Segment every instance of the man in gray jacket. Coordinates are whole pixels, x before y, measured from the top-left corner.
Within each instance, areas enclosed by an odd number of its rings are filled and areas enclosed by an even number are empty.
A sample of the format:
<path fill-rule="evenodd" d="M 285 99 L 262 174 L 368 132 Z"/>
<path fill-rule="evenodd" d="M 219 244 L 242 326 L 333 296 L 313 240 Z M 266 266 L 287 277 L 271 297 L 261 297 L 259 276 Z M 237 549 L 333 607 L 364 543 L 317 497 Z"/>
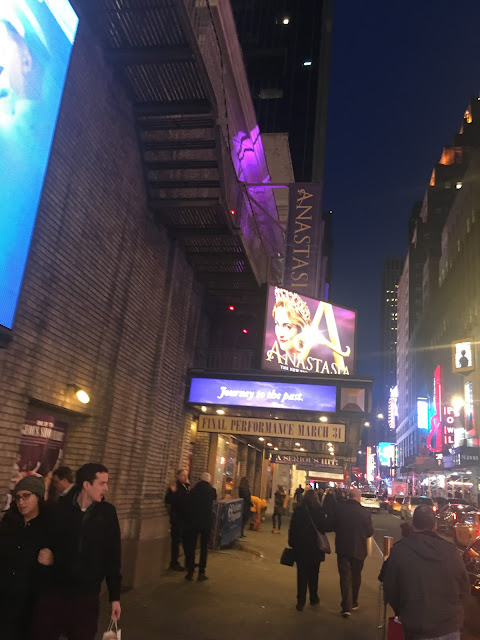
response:
<path fill-rule="evenodd" d="M 462 602 L 470 593 L 469 579 L 460 554 L 454 545 L 438 536 L 434 531 L 436 524 L 433 509 L 426 505 L 419 505 L 413 513 L 413 533 L 395 545 L 385 566 L 384 583 L 385 599 L 400 617 L 404 626 L 406 640 L 460 640 L 460 632 L 463 622 L 463 611 Z"/>

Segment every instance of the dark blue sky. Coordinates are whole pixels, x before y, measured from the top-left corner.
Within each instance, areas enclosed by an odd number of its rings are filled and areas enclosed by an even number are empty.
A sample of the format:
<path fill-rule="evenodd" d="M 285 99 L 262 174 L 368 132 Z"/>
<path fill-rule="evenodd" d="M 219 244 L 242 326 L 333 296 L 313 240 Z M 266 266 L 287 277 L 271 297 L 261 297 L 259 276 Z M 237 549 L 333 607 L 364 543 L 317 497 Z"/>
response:
<path fill-rule="evenodd" d="M 333 210 L 333 231 L 334 245 L 331 302 L 358 309 L 357 358 L 357 373 L 379 376 L 380 312 L 381 275 L 384 259 L 388 257 L 405 257 L 407 250 L 407 224 L 413 202 L 422 199 L 434 165 L 439 159 L 444 145 L 450 144 L 453 134 L 458 131 L 470 96 L 480 94 L 480 0 L 369 0 L 362 2 L 351 0 L 335 0 L 327 136 L 324 207 Z"/>

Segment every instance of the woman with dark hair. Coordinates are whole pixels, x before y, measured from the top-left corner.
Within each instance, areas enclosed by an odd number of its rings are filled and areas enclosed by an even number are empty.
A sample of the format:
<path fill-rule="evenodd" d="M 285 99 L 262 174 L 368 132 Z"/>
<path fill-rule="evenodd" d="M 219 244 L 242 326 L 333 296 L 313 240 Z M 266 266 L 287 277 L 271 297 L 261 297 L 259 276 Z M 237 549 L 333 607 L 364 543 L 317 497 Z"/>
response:
<path fill-rule="evenodd" d="M 324 532 L 326 528 L 326 521 L 316 491 L 306 491 L 302 503 L 294 510 L 289 528 L 288 543 L 293 548 L 297 569 L 297 610 L 302 611 L 306 601 L 307 585 L 309 590 L 310 602 L 312 606 L 319 604 L 318 589 L 318 577 L 320 565 L 325 559 L 325 554 L 318 549 L 317 531 Z"/>
<path fill-rule="evenodd" d="M 0 524 L 0 639 L 5 640 L 25 640 L 28 635 L 36 592 L 44 586 L 48 570 L 41 566 L 53 565 L 53 556 L 50 550 L 46 548 L 48 521 L 47 508 L 44 501 L 45 487 L 43 477 L 31 475 L 23 478 L 16 484 L 13 494 L 14 502 Z"/>
<path fill-rule="evenodd" d="M 272 533 L 280 533 L 281 527 L 281 518 L 285 511 L 285 506 L 286 494 L 282 486 L 283 485 L 277 485 L 277 490 L 274 495 L 274 509 L 272 517 L 272 522 L 273 526 Z M 278 528 L 276 528 L 276 519 L 278 524 Z"/>
<path fill-rule="evenodd" d="M 243 514 L 242 521 L 241 538 L 246 537 L 244 534 L 244 527 L 248 522 L 250 518 L 251 511 L 250 510 L 253 505 L 251 498 L 251 493 L 249 488 L 249 484 L 247 479 L 244 475 L 240 481 L 238 490 L 239 498 L 243 498 Z"/>

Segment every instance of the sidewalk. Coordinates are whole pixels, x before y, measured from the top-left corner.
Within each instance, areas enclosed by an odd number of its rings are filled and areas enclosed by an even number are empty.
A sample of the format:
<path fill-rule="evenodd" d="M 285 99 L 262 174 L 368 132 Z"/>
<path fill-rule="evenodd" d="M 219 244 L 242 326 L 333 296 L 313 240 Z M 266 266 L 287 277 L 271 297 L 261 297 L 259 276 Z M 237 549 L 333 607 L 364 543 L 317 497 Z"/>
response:
<path fill-rule="evenodd" d="M 296 569 L 280 565 L 279 558 L 286 544 L 288 520 L 280 535 L 272 534 L 268 519 L 260 532 L 249 531 L 247 536 L 232 549 L 209 553 L 207 572 L 209 580 L 203 583 L 185 581 L 184 574 L 176 572 L 160 577 L 157 584 L 123 594 L 122 640 L 225 640 L 267 640 L 298 640 L 306 638 L 327 638 L 331 640 L 358 640 L 366 638 L 376 640 L 376 630 L 378 587 L 377 577 L 381 566 L 381 555 L 373 543 L 370 556 L 366 559 L 360 596 L 360 610 L 347 619 L 340 617 L 340 596 L 335 554 L 330 555 L 321 566 L 319 584 L 320 607 L 311 607 L 307 604 L 303 612 L 296 612 Z M 102 616 L 99 630 L 106 629 L 108 621 Z M 334 536 L 329 534 L 331 545 L 334 550 Z M 103 604 L 102 612 L 107 613 L 107 605 Z"/>

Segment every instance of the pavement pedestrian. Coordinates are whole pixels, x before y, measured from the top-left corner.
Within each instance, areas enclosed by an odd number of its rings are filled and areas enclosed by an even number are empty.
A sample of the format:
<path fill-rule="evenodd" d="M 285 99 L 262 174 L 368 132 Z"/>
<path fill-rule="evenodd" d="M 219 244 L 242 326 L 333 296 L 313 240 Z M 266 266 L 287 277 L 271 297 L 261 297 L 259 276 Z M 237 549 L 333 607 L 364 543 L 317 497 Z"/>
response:
<path fill-rule="evenodd" d="M 273 512 L 272 519 L 273 526 L 272 533 L 281 533 L 281 518 L 285 511 L 285 502 L 287 497 L 282 485 L 277 485 L 277 490 L 274 495 L 274 508 Z M 276 527 L 276 522 L 277 520 L 278 527 Z"/>
<path fill-rule="evenodd" d="M 325 554 L 319 549 L 317 531 L 324 532 L 326 521 L 316 491 L 307 491 L 301 503 L 293 512 L 289 528 L 288 541 L 289 546 L 293 548 L 297 571 L 297 601 L 296 610 L 302 611 L 306 602 L 307 585 L 309 590 L 310 604 L 314 606 L 319 604 L 318 587 L 318 580 L 320 565 L 325 559 Z"/>
<path fill-rule="evenodd" d="M 208 543 L 213 521 L 213 514 L 212 509 L 217 496 L 216 491 L 211 485 L 211 477 L 209 473 L 203 473 L 199 482 L 193 487 L 188 496 L 186 506 L 186 521 L 184 537 L 184 546 L 186 557 L 186 563 L 187 573 L 185 577 L 188 580 L 193 580 L 195 565 L 195 554 L 198 537 L 200 537 L 200 555 L 198 581 L 204 581 L 208 579 L 205 573 L 207 561 L 208 547 Z"/>
<path fill-rule="evenodd" d="M 420 505 L 415 510 L 413 516 L 413 532 L 393 547 L 385 567 L 383 584 L 385 599 L 400 617 L 405 631 L 405 640 L 459 640 L 464 616 L 462 602 L 470 593 L 470 581 L 460 554 L 454 545 L 437 535 L 435 531 L 436 523 L 434 511 L 429 505 Z"/>
<path fill-rule="evenodd" d="M 53 471 L 52 478 L 52 483 L 58 494 L 58 500 L 61 501 L 65 499 L 75 487 L 73 472 L 68 466 L 61 466 Z"/>
<path fill-rule="evenodd" d="M 241 532 L 241 538 L 245 537 L 244 528 L 249 521 L 251 516 L 251 508 L 253 505 L 248 480 L 244 475 L 240 481 L 238 490 L 239 498 L 243 499 L 242 525 Z"/>
<path fill-rule="evenodd" d="M 49 527 L 48 508 L 44 501 L 45 487 L 43 478 L 38 476 L 26 476 L 17 483 L 13 491 L 13 502 L 0 523 L 0 639 L 5 640 L 25 640 L 28 636 L 32 620 L 34 601 L 37 593 L 47 585 L 51 569 L 46 567 L 53 565 L 53 554 L 46 548 Z"/>
<path fill-rule="evenodd" d="M 87 463 L 76 472 L 76 489 L 71 497 L 54 506 L 48 548 L 53 552 L 54 564 L 51 588 L 47 589 L 39 598 L 35 610 L 31 640 L 58 640 L 62 633 L 72 640 L 94 640 L 97 630 L 99 611 L 99 598 L 102 581 L 106 578 L 112 620 L 119 620 L 121 613 L 120 599 L 121 581 L 121 540 L 119 523 L 114 506 L 104 500 L 108 487 L 108 470 L 103 464 Z"/>
<path fill-rule="evenodd" d="M 358 598 L 361 582 L 361 574 L 367 553 L 367 539 L 373 535 L 374 531 L 370 512 L 360 504 L 361 491 L 355 488 L 350 490 L 347 501 L 336 503 L 334 518 L 334 528 L 336 535 L 336 550 L 342 600 L 341 605 L 341 616 L 350 618 L 351 612 L 359 609 Z"/>
<path fill-rule="evenodd" d="M 295 491 L 294 496 L 294 501 L 298 503 L 300 499 L 304 492 L 304 490 L 300 483 L 298 487 Z"/>
<path fill-rule="evenodd" d="M 184 571 L 185 569 L 179 562 L 180 547 L 184 534 L 186 518 L 186 504 L 189 491 L 188 473 L 184 468 L 177 471 L 175 483 L 170 486 L 165 495 L 165 503 L 169 512 L 170 520 L 171 550 L 170 564 L 169 569 L 177 571 Z"/>

